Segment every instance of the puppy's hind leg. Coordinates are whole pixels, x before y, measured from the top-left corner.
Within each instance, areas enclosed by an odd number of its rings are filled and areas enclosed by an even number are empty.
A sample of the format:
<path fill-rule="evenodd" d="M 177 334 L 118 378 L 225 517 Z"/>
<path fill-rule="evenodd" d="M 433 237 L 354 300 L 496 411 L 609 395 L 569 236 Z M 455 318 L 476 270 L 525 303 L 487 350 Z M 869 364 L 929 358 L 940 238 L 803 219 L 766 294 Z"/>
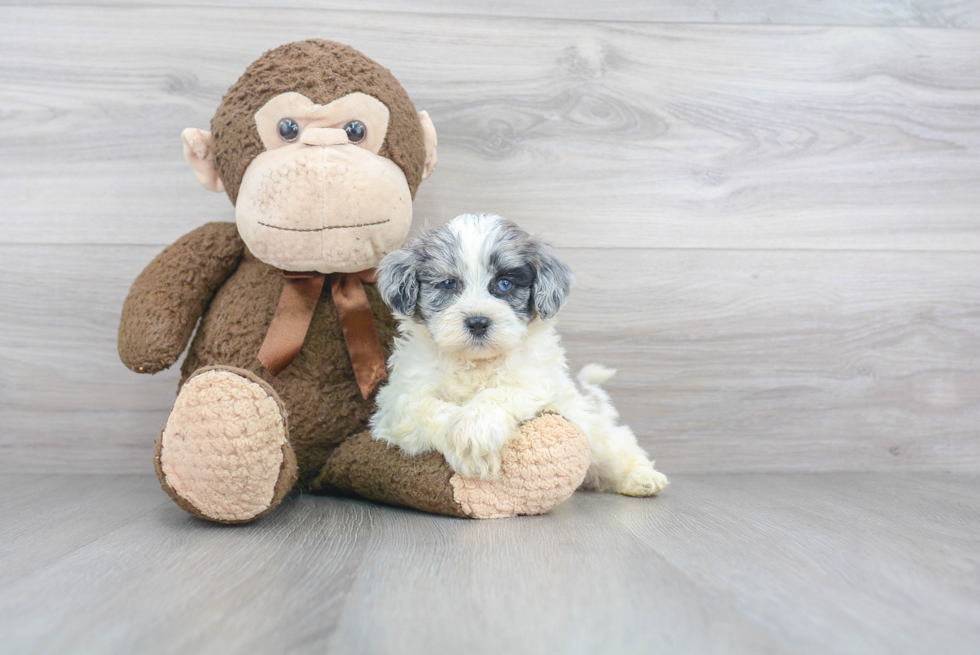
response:
<path fill-rule="evenodd" d="M 602 491 L 615 492 L 630 496 L 643 497 L 655 495 L 664 489 L 669 483 L 667 477 L 654 468 L 654 464 L 638 444 L 635 436 L 628 426 L 618 424 L 618 414 L 608 395 L 599 385 L 612 377 L 616 371 L 597 365 L 588 365 L 581 370 L 577 378 L 585 393 L 595 404 L 590 433 L 590 444 L 592 451 L 592 462 L 586 480 L 586 486 Z"/>
<path fill-rule="evenodd" d="M 613 492 L 636 497 L 652 496 L 663 490 L 669 483 L 667 477 L 654 468 L 654 463 L 639 446 L 631 430 L 626 426 L 603 426 L 602 430 L 594 430 L 590 442 L 592 453 L 592 463 L 588 475 L 593 487 L 600 491 Z"/>

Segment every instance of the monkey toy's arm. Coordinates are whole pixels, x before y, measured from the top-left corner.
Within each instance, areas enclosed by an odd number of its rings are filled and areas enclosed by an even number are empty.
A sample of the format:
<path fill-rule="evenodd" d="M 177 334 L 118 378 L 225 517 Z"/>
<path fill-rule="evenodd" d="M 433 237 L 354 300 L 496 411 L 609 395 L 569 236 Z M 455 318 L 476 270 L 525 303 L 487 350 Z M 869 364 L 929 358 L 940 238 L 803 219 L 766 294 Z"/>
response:
<path fill-rule="evenodd" d="M 118 352 L 123 363 L 132 370 L 142 373 L 156 373 L 173 365 L 186 347 L 197 321 L 203 313 L 215 292 L 235 270 L 244 252 L 244 245 L 238 234 L 235 223 L 207 223 L 185 235 L 160 253 L 135 280 L 124 303 L 118 337 Z"/>

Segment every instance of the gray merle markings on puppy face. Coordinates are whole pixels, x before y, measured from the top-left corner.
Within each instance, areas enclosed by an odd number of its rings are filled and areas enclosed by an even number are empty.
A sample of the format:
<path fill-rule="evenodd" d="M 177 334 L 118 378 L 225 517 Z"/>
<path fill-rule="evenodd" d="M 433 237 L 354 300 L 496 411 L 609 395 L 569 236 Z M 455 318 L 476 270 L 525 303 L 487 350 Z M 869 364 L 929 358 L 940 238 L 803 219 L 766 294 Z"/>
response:
<path fill-rule="evenodd" d="M 424 300 L 434 295 L 431 289 L 422 290 L 423 283 L 434 284 L 459 275 L 459 239 L 444 227 L 421 233 L 407 246 L 384 257 L 378 267 L 378 287 L 384 301 L 396 312 L 405 316 L 418 315 Z M 452 296 L 448 295 L 445 300 L 445 305 L 451 304 Z"/>
<path fill-rule="evenodd" d="M 528 322 L 536 315 L 545 318 L 554 317 L 567 300 L 573 280 L 571 270 L 557 255 L 550 245 L 531 236 L 517 225 L 498 216 L 485 215 L 461 215 L 446 225 L 420 234 L 410 245 L 386 256 L 378 267 L 378 287 L 385 301 L 399 314 L 416 317 L 424 321 L 449 307 L 468 283 L 473 284 L 476 279 L 489 281 L 486 292 L 506 302 L 516 314 Z"/>

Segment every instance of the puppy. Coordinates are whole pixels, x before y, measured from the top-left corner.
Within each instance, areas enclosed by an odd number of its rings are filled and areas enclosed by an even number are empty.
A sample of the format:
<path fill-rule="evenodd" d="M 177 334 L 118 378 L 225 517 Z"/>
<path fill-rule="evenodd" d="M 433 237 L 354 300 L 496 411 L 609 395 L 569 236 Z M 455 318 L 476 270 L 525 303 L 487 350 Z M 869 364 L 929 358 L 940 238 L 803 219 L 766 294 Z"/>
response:
<path fill-rule="evenodd" d="M 464 214 L 439 228 L 424 233 L 406 247 L 385 256 L 378 269 L 378 288 L 400 321 L 400 334 L 389 362 L 390 377 L 377 396 L 377 410 L 370 422 L 373 438 L 399 446 L 410 455 L 437 450 L 455 471 L 466 477 L 490 478 L 499 473 L 502 449 L 516 433 L 520 424 L 546 411 L 555 411 L 580 427 L 590 439 L 591 463 L 584 487 L 634 496 L 651 496 L 669 484 L 666 477 L 655 469 L 628 426 L 618 424 L 618 413 L 600 384 L 611 378 L 615 371 L 596 365 L 586 365 L 578 375 L 581 392 L 572 381 L 553 317 L 566 301 L 574 276 L 549 245 L 534 238 L 513 223 L 495 215 Z"/>

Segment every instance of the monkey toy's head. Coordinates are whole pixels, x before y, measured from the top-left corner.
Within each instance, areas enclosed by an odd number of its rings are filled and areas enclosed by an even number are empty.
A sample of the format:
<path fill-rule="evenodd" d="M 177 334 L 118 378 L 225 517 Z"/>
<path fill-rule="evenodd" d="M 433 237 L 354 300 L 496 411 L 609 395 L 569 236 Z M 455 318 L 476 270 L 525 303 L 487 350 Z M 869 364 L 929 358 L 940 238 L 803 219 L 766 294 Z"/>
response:
<path fill-rule="evenodd" d="M 251 252 L 262 261 L 287 271 L 354 272 L 374 267 L 385 254 L 403 245 L 412 221 L 412 199 L 420 182 L 429 175 L 436 163 L 436 133 L 426 112 L 417 112 L 406 92 L 388 70 L 348 46 L 324 40 L 309 40 L 285 45 L 261 55 L 228 91 L 212 120 L 212 132 L 190 128 L 183 131 L 184 154 L 202 185 L 213 191 L 225 191 L 235 205 L 238 231 Z"/>

